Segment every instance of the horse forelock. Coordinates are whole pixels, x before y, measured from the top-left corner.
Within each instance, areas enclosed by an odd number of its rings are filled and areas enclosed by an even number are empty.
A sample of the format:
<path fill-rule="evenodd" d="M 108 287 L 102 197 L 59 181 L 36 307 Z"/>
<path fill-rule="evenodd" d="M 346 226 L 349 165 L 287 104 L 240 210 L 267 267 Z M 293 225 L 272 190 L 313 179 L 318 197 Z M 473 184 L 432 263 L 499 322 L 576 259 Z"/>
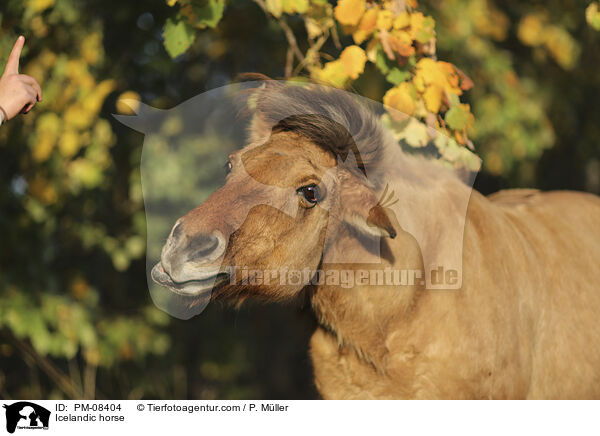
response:
<path fill-rule="evenodd" d="M 279 132 L 294 132 L 308 139 L 320 147 L 330 152 L 337 158 L 341 158 L 345 161 L 351 152 L 357 165 L 356 170 L 366 174 L 375 169 L 381 161 L 386 138 L 384 129 L 379 120 L 375 110 L 362 102 L 348 92 L 319 85 L 291 85 L 269 80 L 264 88 L 259 89 L 256 104 L 256 117 L 260 122 L 253 123 L 251 137 L 262 137 Z"/>

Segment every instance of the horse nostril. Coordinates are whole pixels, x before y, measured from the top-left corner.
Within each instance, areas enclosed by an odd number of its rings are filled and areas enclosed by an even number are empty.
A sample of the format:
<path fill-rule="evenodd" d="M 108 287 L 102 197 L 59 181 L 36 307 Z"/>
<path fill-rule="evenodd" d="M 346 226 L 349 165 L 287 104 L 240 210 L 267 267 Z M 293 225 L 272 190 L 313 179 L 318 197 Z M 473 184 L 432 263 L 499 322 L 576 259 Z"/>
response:
<path fill-rule="evenodd" d="M 220 239 L 213 234 L 201 234 L 192 238 L 188 245 L 186 251 L 190 253 L 188 257 L 188 261 L 200 260 L 208 257 L 218 249 L 220 244 Z"/>
<path fill-rule="evenodd" d="M 171 233 L 172 238 L 176 240 L 180 237 L 183 230 L 182 222 L 180 221 L 178 222 L 177 222 L 172 231 L 172 235 Z"/>

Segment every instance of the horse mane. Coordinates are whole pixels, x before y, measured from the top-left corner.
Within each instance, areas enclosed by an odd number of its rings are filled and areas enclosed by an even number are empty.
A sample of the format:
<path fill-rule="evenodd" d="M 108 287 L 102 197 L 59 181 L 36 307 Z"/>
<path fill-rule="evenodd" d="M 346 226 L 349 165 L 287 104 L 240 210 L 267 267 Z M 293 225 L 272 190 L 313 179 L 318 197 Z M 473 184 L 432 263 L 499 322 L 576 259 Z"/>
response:
<path fill-rule="evenodd" d="M 248 74 L 243 77 L 265 81 L 264 86 L 258 89 L 253 89 L 256 93 L 254 111 L 254 120 L 250 127 L 249 135 L 252 140 L 279 132 L 294 132 L 306 138 L 345 161 L 351 151 L 361 173 L 371 175 L 376 169 L 383 159 L 385 145 L 390 142 L 391 137 L 379 120 L 376 105 L 371 105 L 349 92 L 317 84 L 298 82 L 285 82 L 274 80 L 260 74 Z"/>
<path fill-rule="evenodd" d="M 273 133 L 282 132 L 294 132 L 308 139 L 333 154 L 339 161 L 350 162 L 349 170 L 367 176 L 369 183 L 382 189 L 391 178 L 402 177 L 406 183 L 421 184 L 437 180 L 457 179 L 456 172 L 432 163 L 432 159 L 422 156 L 404 153 L 397 141 L 380 120 L 381 105 L 347 91 L 316 83 L 273 80 L 267 76 L 255 73 L 246 73 L 240 78 L 264 82 L 259 88 L 253 88 L 243 93 L 242 108 L 247 111 L 250 105 L 254 116 L 249 128 L 249 138 L 251 143 L 262 141 Z M 350 151 L 354 157 L 348 160 Z"/>

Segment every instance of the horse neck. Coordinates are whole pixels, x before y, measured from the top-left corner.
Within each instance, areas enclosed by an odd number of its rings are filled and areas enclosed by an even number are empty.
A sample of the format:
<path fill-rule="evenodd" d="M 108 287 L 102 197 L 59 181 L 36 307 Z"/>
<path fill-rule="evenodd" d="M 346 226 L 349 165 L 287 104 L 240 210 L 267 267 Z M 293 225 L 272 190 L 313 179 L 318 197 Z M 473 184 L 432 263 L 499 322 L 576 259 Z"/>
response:
<path fill-rule="evenodd" d="M 325 284 L 318 286 L 312 296 L 312 306 L 321 325 L 334 335 L 340 345 L 351 348 L 362 358 L 377 367 L 383 364 L 387 351 L 386 342 L 390 336 L 403 329 L 402 324 L 413 323 L 424 285 L 420 283 L 395 285 L 356 285 L 350 288 Z M 432 165 L 422 161 L 410 162 L 414 166 L 398 178 L 382 178 L 396 193 L 399 200 L 394 212 L 406 214 L 398 220 L 398 234 L 394 240 L 382 239 L 380 256 L 376 263 L 325 264 L 321 267 L 326 277 L 329 271 L 344 270 L 357 275 L 355 271 L 391 268 L 396 271 L 420 271 L 421 277 L 425 276 L 421 246 L 434 247 L 439 233 L 432 232 L 432 240 L 423 239 L 419 241 L 404 228 L 416 223 L 426 230 L 439 225 L 440 215 L 446 220 L 456 221 L 464 211 L 460 211 L 452 204 L 443 208 L 444 212 L 438 214 L 436 209 L 450 197 L 458 195 L 463 197 L 470 194 L 470 188 L 449 173 L 436 177 L 430 175 L 439 168 L 419 168 L 420 165 Z M 349 230 L 344 232 L 329 249 L 347 253 L 352 252 L 354 258 L 374 262 L 373 255 L 357 238 L 356 234 Z M 425 177 L 415 178 L 415 173 L 420 171 Z"/>
<path fill-rule="evenodd" d="M 340 284 L 331 285 L 326 283 L 316 288 L 311 297 L 311 304 L 320 325 L 334 335 L 340 345 L 351 348 L 363 359 L 377 366 L 382 362 L 387 352 L 385 346 L 387 335 L 391 332 L 392 324 L 396 324 L 399 319 L 407 318 L 418 299 L 422 286 L 405 284 L 397 286 L 387 284 L 375 285 L 359 285 L 355 283 L 349 288 L 343 277 Z M 375 271 L 381 271 L 385 277 L 388 270 L 392 275 L 396 269 L 401 269 L 405 267 L 395 267 L 385 258 L 380 264 L 323 264 L 321 268 L 325 277 L 343 275 L 357 280 L 361 272 L 371 273 Z M 405 256 L 403 263 L 407 270 L 421 270 L 422 263 L 419 256 Z M 393 280 L 399 280 L 397 275 Z"/>

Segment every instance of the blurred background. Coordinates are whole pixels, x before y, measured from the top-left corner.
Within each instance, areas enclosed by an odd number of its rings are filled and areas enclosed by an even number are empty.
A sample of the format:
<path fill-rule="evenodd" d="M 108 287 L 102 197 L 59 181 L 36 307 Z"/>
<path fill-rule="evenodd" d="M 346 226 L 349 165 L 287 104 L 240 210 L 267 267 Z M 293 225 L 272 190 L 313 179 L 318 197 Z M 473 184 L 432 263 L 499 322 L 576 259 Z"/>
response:
<path fill-rule="evenodd" d="M 149 0 L 138 2 L 104 0 L 4 0 L 0 8 L 0 60 L 3 66 L 19 33 L 27 38 L 20 71 L 36 78 L 43 88 L 43 101 L 30 113 L 0 125 L 0 397 L 6 399 L 112 398 L 281 399 L 315 398 L 307 344 L 315 325 L 309 307 L 247 305 L 238 310 L 213 304 L 193 320 L 179 321 L 154 307 L 146 283 L 146 224 L 140 174 L 143 135 L 115 121 L 111 113 L 131 114 L 132 108 L 119 100 L 137 100 L 161 109 L 170 108 L 200 93 L 230 83 L 242 72 L 259 72 L 275 78 L 309 77 L 350 89 L 404 111 L 453 138 L 446 144 L 430 141 L 417 126 L 399 127 L 408 147 L 430 149 L 441 159 L 454 166 L 469 165 L 460 153 L 472 146 L 484 162 L 474 186 L 485 194 L 504 188 L 572 189 L 600 193 L 600 44 L 600 14 L 597 2 L 570 0 L 446 0 L 369 2 L 362 0 Z M 209 157 L 202 162 L 202 187 L 197 203 L 222 182 L 222 161 Z M 172 122 L 160 127 L 164 138 L 176 137 L 180 127 Z M 213 158 L 214 138 L 194 145 Z M 182 190 L 169 189 L 164 197 L 181 204 Z"/>

